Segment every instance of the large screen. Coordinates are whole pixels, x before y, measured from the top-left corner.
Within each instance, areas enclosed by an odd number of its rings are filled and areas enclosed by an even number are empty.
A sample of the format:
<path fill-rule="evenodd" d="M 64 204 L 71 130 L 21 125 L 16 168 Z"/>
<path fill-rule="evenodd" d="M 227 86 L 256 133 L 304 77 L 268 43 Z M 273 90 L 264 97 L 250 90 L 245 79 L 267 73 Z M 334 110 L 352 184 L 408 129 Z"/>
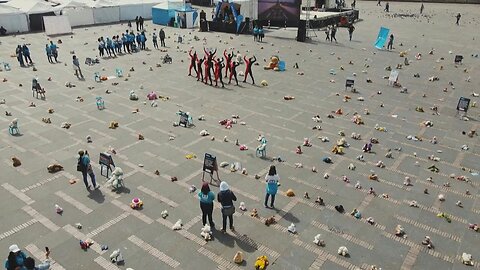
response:
<path fill-rule="evenodd" d="M 286 21 L 287 26 L 297 26 L 300 18 L 300 10 L 301 0 L 258 0 L 258 19 L 262 21 L 266 21 L 270 20 L 271 25 L 284 26 Z"/>

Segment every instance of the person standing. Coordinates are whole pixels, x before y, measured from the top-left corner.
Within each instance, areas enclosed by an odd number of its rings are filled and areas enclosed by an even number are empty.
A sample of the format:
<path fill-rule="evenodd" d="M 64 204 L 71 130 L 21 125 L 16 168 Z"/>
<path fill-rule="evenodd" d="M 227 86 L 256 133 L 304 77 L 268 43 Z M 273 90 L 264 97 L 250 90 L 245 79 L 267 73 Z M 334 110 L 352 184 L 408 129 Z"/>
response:
<path fill-rule="evenodd" d="M 220 202 L 222 207 L 221 209 L 222 215 L 222 229 L 221 231 L 225 233 L 226 232 L 226 228 L 227 218 L 229 219 L 230 230 L 235 232 L 233 221 L 233 215 L 235 212 L 235 207 L 232 202 L 237 200 L 237 199 L 234 193 L 229 189 L 229 185 L 224 181 L 223 180 L 220 184 L 220 191 L 217 197 L 218 202 Z"/>
<path fill-rule="evenodd" d="M 336 43 L 338 43 L 336 39 L 336 36 L 337 28 L 335 24 L 333 25 L 332 25 L 330 37 L 330 41 L 333 42 L 334 39 Z"/>
<path fill-rule="evenodd" d="M 30 56 L 30 52 L 29 49 L 25 43 L 22 47 L 23 57 L 24 55 L 25 61 L 28 64 L 26 65 L 30 64 L 33 64 L 33 62 Z"/>
<path fill-rule="evenodd" d="M 456 16 L 456 25 L 459 25 L 459 21 L 461 17 L 461 15 L 459 12 Z"/>
<path fill-rule="evenodd" d="M 76 55 L 73 55 L 73 68 L 75 72 L 75 76 L 76 74 L 77 78 L 81 78 L 83 79 L 84 77 L 81 70 L 78 58 L 77 59 Z"/>
<path fill-rule="evenodd" d="M 90 160 L 88 152 L 83 150 L 78 151 L 79 157 L 77 165 L 77 171 L 78 171 L 82 172 L 83 180 L 86 187 L 89 192 L 93 184 L 94 189 L 98 189 L 100 187 L 96 183 L 95 179 L 95 175 L 93 171 L 93 169 L 90 163 Z M 88 182 L 87 175 L 89 175 L 92 183 L 92 185 L 89 185 Z"/>
<path fill-rule="evenodd" d="M 351 5 L 352 9 L 355 9 L 356 5 L 356 0 L 354 0 Z"/>
<path fill-rule="evenodd" d="M 104 56 L 105 46 L 105 41 L 104 43 L 103 38 L 99 38 L 97 39 L 98 43 L 99 56 L 102 57 Z"/>
<path fill-rule="evenodd" d="M 123 49 L 124 53 L 130 52 L 129 51 L 129 46 L 127 38 L 125 35 L 125 33 L 122 33 L 121 42 L 122 40 Z M 127 33 L 128 35 L 128 32 Z"/>
<path fill-rule="evenodd" d="M 18 45 L 16 49 L 16 56 L 19 63 L 21 67 L 22 67 L 26 66 L 24 65 L 23 54 L 22 46 L 20 45 Z"/>
<path fill-rule="evenodd" d="M 326 36 L 325 41 L 330 41 L 330 25 L 327 25 L 326 29 L 325 27 L 325 32 Z"/>
<path fill-rule="evenodd" d="M 420 14 L 422 14 L 424 9 L 424 5 L 422 2 L 420 9 Z"/>
<path fill-rule="evenodd" d="M 261 42 L 263 42 L 264 35 L 264 31 L 263 26 L 260 26 L 258 30 L 258 35 L 260 43 Z"/>
<path fill-rule="evenodd" d="M 196 51 L 192 54 L 192 50 L 189 50 L 190 62 L 189 68 L 189 72 L 188 76 L 192 76 L 191 73 L 192 68 L 193 68 L 196 74 L 197 78 L 198 78 L 198 72 L 196 67 L 196 63 L 198 59 Z"/>
<path fill-rule="evenodd" d="M 349 35 L 349 39 L 351 42 L 353 34 L 353 33 L 355 29 L 355 28 L 353 24 L 354 23 L 351 23 L 348 28 Z"/>
<path fill-rule="evenodd" d="M 208 221 L 211 228 L 215 228 L 215 224 L 212 217 L 214 206 L 215 194 L 210 190 L 208 182 L 203 182 L 201 189 L 202 190 L 198 193 L 198 197 L 200 202 L 200 206 L 202 213 L 202 223 L 205 227 L 208 217 Z"/>
<path fill-rule="evenodd" d="M 229 70 L 231 73 L 231 62 L 233 58 L 234 55 L 233 52 L 227 54 L 227 52 L 225 49 L 223 55 L 224 53 L 225 63 L 225 78 L 227 78 L 227 74 Z"/>
<path fill-rule="evenodd" d="M 152 38 L 153 44 L 155 49 L 158 49 L 158 43 L 157 39 L 158 37 L 156 33 L 154 32 L 152 36 Z"/>
<path fill-rule="evenodd" d="M 52 56 L 52 52 L 48 44 L 47 43 L 45 49 L 47 57 L 47 58 L 49 62 L 49 63 L 53 63 Z"/>
<path fill-rule="evenodd" d="M 139 29 L 139 18 L 140 17 L 136 16 L 135 21 L 137 31 L 141 31 Z"/>
<path fill-rule="evenodd" d="M 200 78 L 203 83 L 204 78 L 203 76 L 202 65 L 205 60 L 205 57 L 201 58 L 198 58 L 197 56 L 197 81 L 200 81 Z"/>
<path fill-rule="evenodd" d="M 161 43 L 161 47 L 166 47 L 165 42 L 165 33 L 163 29 L 164 28 L 160 29 L 159 36 Z"/>
<path fill-rule="evenodd" d="M 24 252 L 19 249 L 18 245 L 14 244 L 9 247 L 9 254 L 4 266 L 5 266 L 5 269 L 9 270 L 13 270 L 24 269 L 25 265 L 25 261 L 27 257 Z"/>
<path fill-rule="evenodd" d="M 258 38 L 259 30 L 257 26 L 256 25 L 253 29 L 253 32 L 254 42 L 257 42 L 258 40 Z"/>
<path fill-rule="evenodd" d="M 381 6 L 381 0 L 378 0 L 377 5 L 377 6 Z"/>
<path fill-rule="evenodd" d="M 143 32 L 144 28 L 144 19 L 141 15 L 139 18 L 139 26 L 140 30 L 142 30 Z"/>
<path fill-rule="evenodd" d="M 56 63 L 58 63 L 58 49 L 57 45 L 52 42 L 54 41 L 50 41 L 50 48 L 52 52 L 52 54 L 54 58 Z"/>
<path fill-rule="evenodd" d="M 385 6 L 385 7 L 384 11 L 388 13 L 389 11 L 389 2 L 387 2 Z"/>
<path fill-rule="evenodd" d="M 46 270 L 50 269 L 50 262 L 48 259 L 46 260 L 42 263 L 37 266 L 36 265 L 35 261 L 32 257 L 28 257 L 25 261 L 25 266 L 26 270 Z"/>
<path fill-rule="evenodd" d="M 249 74 L 252 80 L 252 84 L 254 85 L 255 83 L 252 71 L 252 67 L 255 62 L 256 62 L 256 57 L 254 56 L 247 59 L 245 55 L 244 57 L 244 61 L 246 65 L 245 73 L 244 76 L 244 80 L 243 82 L 245 83 L 247 79 L 247 78 Z"/>
<path fill-rule="evenodd" d="M 389 38 L 389 40 L 387 46 L 387 50 L 392 50 L 393 48 L 394 39 L 394 35 L 392 33 Z"/>
<path fill-rule="evenodd" d="M 230 65 L 230 71 L 229 80 L 229 84 L 231 83 L 232 77 L 232 75 L 235 79 L 237 87 L 238 85 L 238 81 L 236 69 L 239 65 L 240 64 L 236 61 L 232 61 Z"/>
<path fill-rule="evenodd" d="M 275 195 L 276 195 L 278 189 L 278 185 L 279 177 L 276 171 L 276 167 L 273 165 L 271 165 L 268 173 L 265 177 L 266 185 L 266 193 L 264 205 L 267 209 L 268 207 L 268 200 L 270 196 L 271 198 L 270 208 L 274 208 Z"/>

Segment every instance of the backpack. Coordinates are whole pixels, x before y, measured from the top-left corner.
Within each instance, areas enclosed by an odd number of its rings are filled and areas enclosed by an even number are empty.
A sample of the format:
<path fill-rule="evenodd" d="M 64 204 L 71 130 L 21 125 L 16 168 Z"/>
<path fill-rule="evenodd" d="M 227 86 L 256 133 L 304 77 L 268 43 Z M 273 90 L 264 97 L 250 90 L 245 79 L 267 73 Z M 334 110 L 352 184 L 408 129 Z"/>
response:
<path fill-rule="evenodd" d="M 82 161 L 82 160 L 81 156 L 78 160 L 77 165 L 77 171 L 81 172 L 85 171 L 86 168 Z"/>

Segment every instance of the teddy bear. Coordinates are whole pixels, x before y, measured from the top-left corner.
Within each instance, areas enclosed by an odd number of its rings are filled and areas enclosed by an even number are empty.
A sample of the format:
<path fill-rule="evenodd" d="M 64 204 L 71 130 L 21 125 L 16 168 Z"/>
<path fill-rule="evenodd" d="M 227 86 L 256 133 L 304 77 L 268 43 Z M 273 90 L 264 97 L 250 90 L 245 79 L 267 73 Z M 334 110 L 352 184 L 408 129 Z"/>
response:
<path fill-rule="evenodd" d="M 200 235 L 207 241 L 211 240 L 211 234 L 212 236 L 211 228 L 208 224 L 204 224 L 206 225 L 201 229 L 201 231 Z"/>
<path fill-rule="evenodd" d="M 263 67 L 266 70 L 270 70 L 279 71 L 279 67 L 278 66 L 279 62 L 279 58 L 276 56 L 272 56 L 270 59 L 270 61 L 268 65 Z"/>
<path fill-rule="evenodd" d="M 137 197 L 131 200 L 133 201 L 130 203 L 130 207 L 133 209 L 141 209 L 143 206 L 143 201 L 141 200 Z"/>
<path fill-rule="evenodd" d="M 120 188 L 122 185 L 123 187 L 123 170 L 119 167 L 115 167 L 115 168 L 112 173 L 112 175 L 108 181 L 106 182 L 106 186 L 112 188 L 112 190 L 114 190 Z"/>

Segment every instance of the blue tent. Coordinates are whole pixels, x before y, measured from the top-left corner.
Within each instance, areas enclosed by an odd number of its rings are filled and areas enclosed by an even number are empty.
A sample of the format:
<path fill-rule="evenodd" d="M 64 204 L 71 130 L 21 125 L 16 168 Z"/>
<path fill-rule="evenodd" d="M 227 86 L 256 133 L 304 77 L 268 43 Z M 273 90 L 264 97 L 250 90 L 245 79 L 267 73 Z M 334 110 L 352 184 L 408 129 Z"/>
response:
<path fill-rule="evenodd" d="M 186 5 L 183 1 L 175 0 L 167 0 L 157 5 L 152 7 L 152 20 L 153 24 L 168 25 L 173 17 L 174 19 L 177 11 L 195 11 L 188 2 Z"/>

